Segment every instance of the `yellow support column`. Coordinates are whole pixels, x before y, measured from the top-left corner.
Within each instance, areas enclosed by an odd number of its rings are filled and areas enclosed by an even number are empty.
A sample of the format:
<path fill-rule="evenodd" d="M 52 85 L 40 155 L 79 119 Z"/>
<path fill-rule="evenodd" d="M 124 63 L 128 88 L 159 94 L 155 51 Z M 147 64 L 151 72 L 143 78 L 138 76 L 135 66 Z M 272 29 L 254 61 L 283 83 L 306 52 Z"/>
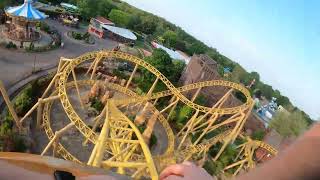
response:
<path fill-rule="evenodd" d="M 104 124 L 98 139 L 98 143 L 96 145 L 97 147 L 96 154 L 93 161 L 92 165 L 98 167 L 100 167 L 103 159 L 103 157 L 105 150 L 105 145 L 109 131 L 109 102 L 107 102 L 106 117 Z"/>
<path fill-rule="evenodd" d="M 37 116 L 37 121 L 36 128 L 38 129 L 40 127 L 42 116 L 42 111 L 43 103 L 43 99 L 41 98 L 39 98 L 38 101 Z"/>
<path fill-rule="evenodd" d="M 95 64 L 94 65 L 90 79 L 92 80 L 94 78 L 96 70 L 97 70 L 98 65 L 102 58 L 102 52 L 100 52 L 94 62 Z"/>
<path fill-rule="evenodd" d="M 56 141 L 57 139 L 61 137 L 63 133 L 64 133 L 72 127 L 74 126 L 74 123 L 73 122 L 69 124 L 63 128 L 58 131 L 57 130 L 54 136 L 47 145 L 41 154 L 42 157 Z"/>
<path fill-rule="evenodd" d="M 152 93 L 155 88 L 157 83 L 159 79 L 159 78 L 158 76 L 149 90 L 147 94 L 147 96 L 151 96 Z"/>
<path fill-rule="evenodd" d="M 5 89 L 2 81 L 0 79 L 0 90 L 2 94 L 4 100 L 7 105 L 8 108 L 14 120 L 15 121 L 19 131 L 23 130 L 22 129 L 22 126 L 16 113 L 10 100 L 6 90 Z"/>
<path fill-rule="evenodd" d="M 234 134 L 237 132 L 239 125 L 240 127 L 241 121 L 238 121 L 236 125 L 232 131 L 231 130 L 230 136 L 229 134 L 225 141 L 217 155 L 215 156 L 214 161 L 216 161 L 220 156 L 223 152 L 227 146 L 231 141 L 234 136 Z"/>
<path fill-rule="evenodd" d="M 81 95 L 79 89 L 76 76 L 74 69 L 73 67 L 72 71 L 72 75 L 73 75 L 74 82 L 76 89 L 78 97 L 78 98 L 80 102 L 81 107 L 84 108 L 84 107 L 83 103 L 81 99 Z"/>
<path fill-rule="evenodd" d="M 201 86 L 200 88 L 198 88 L 196 92 L 193 97 L 192 96 L 191 102 L 194 102 L 196 98 L 197 98 L 201 90 Z"/>
<path fill-rule="evenodd" d="M 131 74 L 131 75 L 127 83 L 125 88 L 128 89 L 129 86 L 133 78 L 134 74 L 135 74 L 137 69 L 138 69 L 138 64 L 136 64 L 132 73 Z"/>
<path fill-rule="evenodd" d="M 192 129 L 194 121 L 195 121 L 198 115 L 199 111 L 198 109 L 189 121 L 190 121 L 190 124 L 187 130 L 187 131 L 181 141 L 178 147 L 178 151 L 182 146 L 182 145 L 189 134 L 190 129 Z"/>

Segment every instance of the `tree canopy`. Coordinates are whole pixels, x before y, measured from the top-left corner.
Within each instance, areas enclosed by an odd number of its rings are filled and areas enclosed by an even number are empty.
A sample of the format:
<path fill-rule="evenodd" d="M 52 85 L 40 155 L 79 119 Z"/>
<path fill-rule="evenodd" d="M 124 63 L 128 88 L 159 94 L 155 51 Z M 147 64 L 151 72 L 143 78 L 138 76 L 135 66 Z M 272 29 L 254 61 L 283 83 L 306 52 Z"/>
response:
<path fill-rule="evenodd" d="M 122 27 L 126 27 L 128 26 L 131 19 L 130 15 L 127 13 L 123 11 L 115 9 L 112 9 L 108 16 L 110 17 L 108 18 L 112 21 L 117 25 Z"/>
<path fill-rule="evenodd" d="M 307 121 L 301 112 L 297 111 L 294 112 L 290 114 L 285 112 L 280 112 L 276 114 L 274 118 L 270 121 L 270 127 L 274 129 L 281 135 L 284 137 L 292 137 L 290 136 L 296 137 L 298 136 L 306 130 L 307 130 L 308 126 L 308 122 Z"/>
<path fill-rule="evenodd" d="M 177 83 L 185 66 L 185 63 L 181 61 L 176 60 L 172 60 L 168 54 L 165 51 L 161 49 L 155 49 L 153 52 L 152 56 L 148 57 L 147 56 L 144 60 L 152 65 L 156 68 L 164 75 L 173 83 Z M 151 86 L 155 79 L 155 76 L 150 72 L 145 69 L 141 69 L 141 72 L 142 76 L 140 81 L 141 88 L 142 86 L 144 90 L 146 90 L 151 87 Z M 160 88 L 162 87 L 157 87 Z"/>
<path fill-rule="evenodd" d="M 168 31 L 166 31 L 163 35 L 165 45 L 169 47 L 173 47 L 174 48 L 176 46 L 178 37 L 176 33 L 170 30 Z"/>

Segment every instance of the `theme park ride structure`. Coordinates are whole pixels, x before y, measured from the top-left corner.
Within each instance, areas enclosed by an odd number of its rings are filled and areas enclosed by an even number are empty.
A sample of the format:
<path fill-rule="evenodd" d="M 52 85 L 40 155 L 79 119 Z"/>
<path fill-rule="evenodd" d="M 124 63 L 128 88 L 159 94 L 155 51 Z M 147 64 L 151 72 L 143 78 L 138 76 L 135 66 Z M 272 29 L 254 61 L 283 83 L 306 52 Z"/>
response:
<path fill-rule="evenodd" d="M 206 158 L 211 158 L 216 162 L 229 144 L 233 143 L 238 138 L 243 139 L 244 143 L 238 146 L 239 153 L 232 163 L 223 170 L 234 169 L 234 175 L 238 174 L 241 169 L 249 170 L 255 166 L 255 149 L 262 148 L 272 156 L 278 152 L 270 146 L 260 141 L 256 141 L 242 135 L 243 126 L 253 107 L 253 101 L 248 90 L 241 85 L 231 82 L 220 80 L 208 81 L 191 84 L 176 88 L 165 76 L 154 67 L 143 60 L 131 55 L 118 51 L 98 51 L 85 54 L 74 59 L 61 58 L 55 75 L 42 96 L 23 118 L 18 118 L 2 85 L 0 83 L 0 89 L 18 128 L 23 132 L 23 122 L 33 111 L 37 110 L 37 126 L 44 129 L 49 139 L 49 143 L 40 155 L 46 154 L 52 147 L 52 155 L 82 164 L 108 169 L 135 178 L 146 177 L 157 180 L 159 172 L 169 165 L 187 160 L 191 160 L 202 166 Z M 75 110 L 68 94 L 70 89 L 75 89 L 81 106 L 85 106 L 80 92 L 82 87 L 92 87 L 97 83 L 103 84 L 104 87 L 123 94 L 123 98 L 109 98 L 99 116 L 95 117 L 93 127 L 89 126 Z M 135 65 L 126 83 L 120 85 L 112 82 L 102 81 L 97 78 L 97 68 L 103 62 L 114 61 L 127 61 Z M 87 162 L 81 161 L 59 142 L 60 137 L 73 126 L 83 135 L 83 147 L 88 143 L 92 143 L 94 147 Z M 194 103 L 203 88 L 219 86 L 231 89 L 211 107 L 207 107 Z M 133 79 L 139 68 L 143 68 L 155 75 L 155 80 L 147 93 L 139 96 L 131 87 Z M 193 114 L 183 127 L 176 133 L 170 128 L 169 117 L 180 103 L 193 109 Z M 51 108 L 53 103 L 58 100 L 61 104 L 71 123 L 55 133 L 50 126 Z M 166 137 L 164 142 L 157 142 L 166 146 L 164 152 L 153 154 L 147 144 L 151 133 L 162 127 L 166 133 L 161 135 Z M 233 107 L 223 107 L 225 103 L 233 91 L 240 91 L 246 98 L 246 102 L 239 106 Z M 89 64 L 86 79 L 77 80 L 75 69 L 85 64 Z M 219 143 L 221 144 L 218 152 L 213 156 L 208 154 L 209 149 Z M 166 86 L 167 90 L 159 92 L 154 92 L 157 83 L 162 83 Z M 164 107 L 157 105 L 163 97 L 169 99 Z M 142 122 L 148 125 L 142 134 L 138 128 Z M 135 120 L 130 119 L 128 112 L 134 109 Z M 187 98 L 186 92 L 194 92 L 191 98 Z M 156 121 L 160 123 L 160 127 L 154 128 Z M 102 127 L 100 132 L 96 131 L 98 125 Z"/>
<path fill-rule="evenodd" d="M 10 39 L 23 42 L 25 41 L 30 42 L 38 40 L 40 38 L 40 34 L 35 29 L 36 24 L 45 19 L 47 16 L 43 13 L 34 8 L 32 4 L 33 0 L 24 0 L 24 2 L 22 5 L 14 7 L 9 7 L 9 8 L 5 10 L 8 20 L 6 25 L 7 29 L 5 33 L 9 39 Z"/>

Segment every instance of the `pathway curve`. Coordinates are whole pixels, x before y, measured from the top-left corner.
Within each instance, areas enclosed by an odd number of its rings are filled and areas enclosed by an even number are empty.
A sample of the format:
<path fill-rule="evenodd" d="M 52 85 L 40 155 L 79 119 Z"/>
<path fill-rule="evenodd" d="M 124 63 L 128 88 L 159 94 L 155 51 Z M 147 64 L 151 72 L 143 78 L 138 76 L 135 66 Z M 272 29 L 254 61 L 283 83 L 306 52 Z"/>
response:
<path fill-rule="evenodd" d="M 118 44 L 117 42 L 107 39 L 95 39 L 96 41 L 95 45 L 91 46 L 87 46 L 75 43 L 63 35 L 67 32 L 73 29 L 62 25 L 56 21 L 52 20 L 45 20 L 49 25 L 56 28 L 62 35 L 62 42 L 64 42 L 64 49 L 60 48 L 55 50 L 50 51 L 41 53 L 29 53 L 9 50 L 0 48 L 0 78 L 4 83 L 6 88 L 8 89 L 16 83 L 22 79 L 31 75 L 34 68 L 34 61 L 35 63 L 36 69 L 44 69 L 48 67 L 57 65 L 59 61 L 60 57 L 74 58 L 86 52 L 91 51 L 103 49 L 111 49 L 117 46 Z M 83 29 L 79 31 L 86 31 Z"/>

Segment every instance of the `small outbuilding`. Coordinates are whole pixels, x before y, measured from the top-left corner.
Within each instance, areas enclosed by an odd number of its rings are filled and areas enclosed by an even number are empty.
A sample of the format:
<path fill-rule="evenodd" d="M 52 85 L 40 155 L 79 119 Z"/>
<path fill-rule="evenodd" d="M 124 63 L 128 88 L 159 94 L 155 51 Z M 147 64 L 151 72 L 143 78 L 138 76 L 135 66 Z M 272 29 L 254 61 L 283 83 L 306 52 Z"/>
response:
<path fill-rule="evenodd" d="M 104 38 L 107 37 L 116 41 L 123 43 L 134 43 L 137 39 L 136 35 L 134 33 L 127 29 L 114 26 L 115 24 L 111 21 L 105 18 L 101 17 L 95 17 L 97 18 L 92 18 L 90 21 L 90 26 L 89 24 L 88 32 L 100 38 Z"/>

